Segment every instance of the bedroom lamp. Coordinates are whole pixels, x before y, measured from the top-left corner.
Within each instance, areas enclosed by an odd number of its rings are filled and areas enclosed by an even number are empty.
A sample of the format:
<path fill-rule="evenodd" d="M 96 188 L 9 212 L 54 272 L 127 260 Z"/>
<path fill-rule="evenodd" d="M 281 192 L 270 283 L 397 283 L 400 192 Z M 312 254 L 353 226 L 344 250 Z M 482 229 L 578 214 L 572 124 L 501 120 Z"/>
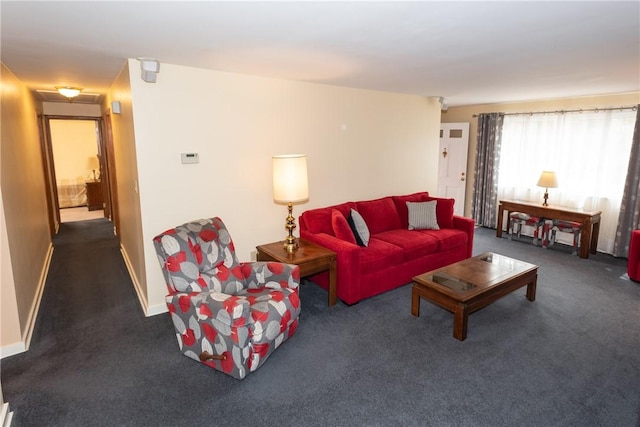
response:
<path fill-rule="evenodd" d="M 545 188 L 544 199 L 543 206 L 548 206 L 548 188 L 557 188 L 558 186 L 557 178 L 555 172 L 551 171 L 543 171 L 537 183 L 537 186 Z"/>
<path fill-rule="evenodd" d="M 99 169 L 99 164 L 97 156 L 90 156 L 88 159 L 88 165 L 90 170 L 91 168 L 93 176 L 93 181 L 97 181 L 96 170 Z"/>
<path fill-rule="evenodd" d="M 277 155 L 272 157 L 273 175 L 273 198 L 275 203 L 282 204 L 287 204 L 288 210 L 285 227 L 288 231 L 288 235 L 285 240 L 283 247 L 288 253 L 292 253 L 296 251 L 298 247 L 298 243 L 293 235 L 293 231 L 296 227 L 295 223 L 295 219 L 292 214 L 294 204 L 302 203 L 307 201 L 309 197 L 308 188 L 307 163 L 306 155 L 296 154 L 289 155 Z"/>

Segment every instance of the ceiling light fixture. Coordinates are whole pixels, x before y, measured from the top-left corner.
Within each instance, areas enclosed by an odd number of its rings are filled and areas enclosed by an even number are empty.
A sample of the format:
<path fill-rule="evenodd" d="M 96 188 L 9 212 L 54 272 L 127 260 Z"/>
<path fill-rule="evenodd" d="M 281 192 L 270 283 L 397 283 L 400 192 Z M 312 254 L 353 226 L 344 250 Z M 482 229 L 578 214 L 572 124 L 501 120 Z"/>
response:
<path fill-rule="evenodd" d="M 56 87 L 56 89 L 60 94 L 64 96 L 70 101 L 75 97 L 79 95 L 82 90 L 81 88 L 78 88 L 67 86 L 63 87 Z"/>

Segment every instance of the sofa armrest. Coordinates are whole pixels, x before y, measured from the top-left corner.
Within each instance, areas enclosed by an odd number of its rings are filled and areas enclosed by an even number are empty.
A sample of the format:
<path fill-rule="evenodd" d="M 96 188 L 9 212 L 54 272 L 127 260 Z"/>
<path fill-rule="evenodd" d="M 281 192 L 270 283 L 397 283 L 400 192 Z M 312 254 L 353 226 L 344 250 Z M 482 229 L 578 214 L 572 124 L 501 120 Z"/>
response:
<path fill-rule="evenodd" d="M 239 266 L 242 272 L 243 278 L 248 286 L 248 288 L 258 288 L 265 287 L 273 289 L 280 288 L 287 288 L 298 291 L 300 280 L 300 270 L 297 265 L 268 261 L 258 261 L 256 262 L 241 262 Z"/>
<path fill-rule="evenodd" d="M 361 273 L 361 259 L 360 255 L 362 250 L 358 245 L 342 240 L 334 236 L 324 233 L 310 233 L 303 230 L 300 237 L 317 244 L 336 253 L 337 275 L 336 283 L 338 296 L 345 301 L 352 301 L 351 294 L 356 294 L 355 290 L 359 289 L 361 285 L 360 281 Z M 341 287 L 341 283 L 347 283 L 350 285 Z"/>
<path fill-rule="evenodd" d="M 628 275 L 632 280 L 636 281 L 640 281 L 640 230 L 633 230 L 631 234 L 629 246 L 628 259 Z"/>
<path fill-rule="evenodd" d="M 463 231 L 467 234 L 468 238 L 467 249 L 467 259 L 473 255 L 473 246 L 475 226 L 475 222 L 473 219 L 465 217 L 454 215 L 453 218 L 453 224 L 454 228 L 459 229 Z"/>

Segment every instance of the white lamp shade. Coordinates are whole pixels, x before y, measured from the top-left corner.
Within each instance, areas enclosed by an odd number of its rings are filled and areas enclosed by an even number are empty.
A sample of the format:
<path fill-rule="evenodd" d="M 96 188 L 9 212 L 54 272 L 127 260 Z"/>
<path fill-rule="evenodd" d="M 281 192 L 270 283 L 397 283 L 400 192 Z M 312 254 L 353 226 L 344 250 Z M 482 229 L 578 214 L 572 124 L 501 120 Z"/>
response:
<path fill-rule="evenodd" d="M 273 168 L 273 187 L 274 201 L 277 203 L 298 203 L 307 201 L 309 197 L 308 189 L 307 160 L 305 155 L 295 154 L 291 155 L 283 155 L 273 156 L 272 160 Z"/>
<path fill-rule="evenodd" d="M 543 171 L 538 181 L 537 186 L 547 188 L 556 188 L 558 187 L 558 183 L 557 178 L 555 172 L 551 171 Z"/>

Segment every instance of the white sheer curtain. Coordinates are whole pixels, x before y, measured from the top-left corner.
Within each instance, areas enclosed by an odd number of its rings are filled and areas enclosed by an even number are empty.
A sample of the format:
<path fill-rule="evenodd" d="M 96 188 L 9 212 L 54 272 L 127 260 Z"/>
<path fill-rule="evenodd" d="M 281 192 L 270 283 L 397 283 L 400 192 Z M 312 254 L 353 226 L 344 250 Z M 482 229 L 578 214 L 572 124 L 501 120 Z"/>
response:
<path fill-rule="evenodd" d="M 622 195 L 628 166 L 636 113 L 630 109 L 622 110 L 509 115 L 505 116 L 502 135 L 501 161 L 499 167 L 498 194 L 499 199 L 542 201 L 545 189 L 535 186 L 543 170 L 555 171 L 558 178 L 558 188 L 549 189 L 549 203 L 578 209 L 602 211 L 598 248 L 601 252 L 612 253 Z M 560 240 L 569 241 L 566 236 Z"/>

